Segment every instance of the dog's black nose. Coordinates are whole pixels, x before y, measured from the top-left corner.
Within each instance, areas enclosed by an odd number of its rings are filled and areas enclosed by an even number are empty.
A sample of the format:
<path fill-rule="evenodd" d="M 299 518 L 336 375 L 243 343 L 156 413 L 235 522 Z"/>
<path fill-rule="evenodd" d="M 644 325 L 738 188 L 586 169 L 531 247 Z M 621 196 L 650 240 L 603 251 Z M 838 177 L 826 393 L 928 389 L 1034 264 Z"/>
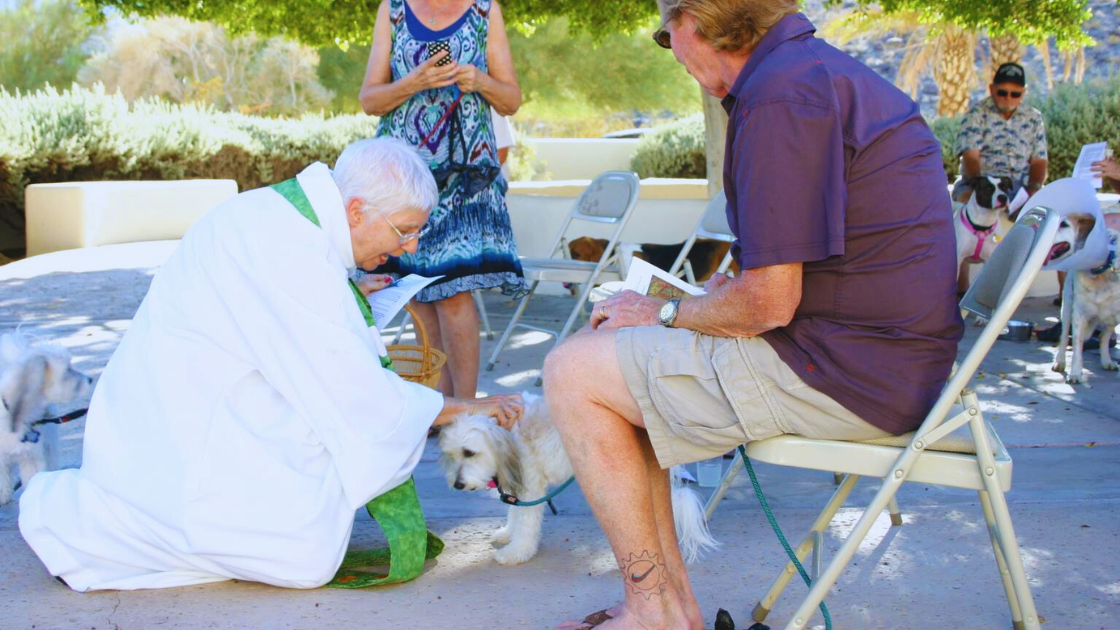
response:
<path fill-rule="evenodd" d="M 453 485 L 453 487 L 457 490 L 462 490 L 465 488 L 465 484 L 460 481 L 456 481 Z"/>

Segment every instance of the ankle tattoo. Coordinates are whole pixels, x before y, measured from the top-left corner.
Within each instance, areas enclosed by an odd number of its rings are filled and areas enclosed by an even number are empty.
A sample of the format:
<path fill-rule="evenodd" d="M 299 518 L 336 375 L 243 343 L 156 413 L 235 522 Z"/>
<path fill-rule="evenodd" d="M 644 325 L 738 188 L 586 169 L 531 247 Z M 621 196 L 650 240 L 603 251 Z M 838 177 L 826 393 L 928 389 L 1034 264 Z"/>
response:
<path fill-rule="evenodd" d="M 654 595 L 662 594 L 667 583 L 666 567 L 658 555 L 644 551 L 639 554 L 631 553 L 629 559 L 620 562 L 620 569 L 623 574 L 625 584 L 636 594 L 643 595 L 647 600 Z"/>

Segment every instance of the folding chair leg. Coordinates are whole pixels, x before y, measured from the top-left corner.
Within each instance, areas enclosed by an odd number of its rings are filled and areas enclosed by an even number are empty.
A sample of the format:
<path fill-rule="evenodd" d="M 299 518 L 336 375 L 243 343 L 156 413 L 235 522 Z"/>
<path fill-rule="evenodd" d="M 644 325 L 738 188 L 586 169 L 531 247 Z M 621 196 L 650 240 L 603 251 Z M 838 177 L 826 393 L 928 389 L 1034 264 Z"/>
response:
<path fill-rule="evenodd" d="M 1022 562 L 1021 552 L 1016 538 L 1005 498 L 995 478 L 985 475 L 983 480 L 988 489 L 988 502 L 992 510 L 999 549 L 1003 551 L 1003 558 L 1010 577 L 1022 619 L 1023 621 L 1015 623 L 1016 630 L 1041 630 L 1040 624 Z M 1012 611 L 1014 621 L 1014 608 Z"/>
<path fill-rule="evenodd" d="M 1005 559 L 989 497 L 986 491 L 978 491 L 979 496 L 998 568 L 1010 609 L 1015 630 L 1022 630 L 1023 626 L 1022 616 L 1012 580 Z"/>
<path fill-rule="evenodd" d="M 903 525 L 903 521 L 900 512 L 896 497 L 892 497 L 888 503 L 888 509 L 890 516 L 892 526 L 899 526 Z"/>
<path fill-rule="evenodd" d="M 486 367 L 486 371 L 492 371 L 496 363 L 498 357 L 518 323 L 537 287 L 540 281 L 533 282 L 528 293 L 521 300 L 514 314 L 502 335 L 490 358 Z"/>
<path fill-rule="evenodd" d="M 584 304 L 587 304 L 589 294 L 594 287 L 596 277 L 594 274 L 587 282 L 582 285 L 582 289 L 576 305 L 571 312 L 564 326 L 556 337 L 552 348 L 555 348 L 560 342 L 564 340 L 574 326 L 575 322 L 583 313 Z M 543 382 L 543 377 L 538 377 L 534 385 L 540 387 Z"/>
<path fill-rule="evenodd" d="M 482 297 L 481 290 L 472 290 L 472 292 L 477 309 L 480 315 L 481 322 L 485 331 L 487 340 L 494 340 L 494 335 L 488 316 L 485 304 Z"/>
<path fill-rule="evenodd" d="M 785 630 L 806 630 L 811 618 L 841 573 L 854 556 L 859 546 L 866 537 L 874 522 L 900 488 L 902 481 L 901 477 L 884 479 L 881 487 L 857 523 L 855 527 L 823 572 L 813 584 L 808 594 L 785 627 Z"/>
<path fill-rule="evenodd" d="M 394 344 L 399 344 L 406 327 L 412 322 L 411 314 L 406 311 L 405 312 L 397 331 L 391 343 Z"/>
<path fill-rule="evenodd" d="M 803 563 L 808 554 L 813 550 L 814 542 L 818 534 L 823 534 L 835 514 L 847 499 L 860 477 L 856 475 L 846 475 L 837 488 L 806 536 L 795 550 L 795 554 L 799 561 Z M 779 574 L 771 586 L 768 592 L 756 605 L 752 613 L 755 622 L 763 622 L 786 587 L 791 578 L 797 574 L 797 570 L 792 562 L 787 562 L 786 566 Z"/>
<path fill-rule="evenodd" d="M 723 498 L 736 476 L 743 466 L 742 460 L 739 456 L 732 457 L 732 463 L 728 469 L 723 475 L 716 489 L 706 502 L 705 507 L 705 521 L 710 520 L 715 510 Z"/>

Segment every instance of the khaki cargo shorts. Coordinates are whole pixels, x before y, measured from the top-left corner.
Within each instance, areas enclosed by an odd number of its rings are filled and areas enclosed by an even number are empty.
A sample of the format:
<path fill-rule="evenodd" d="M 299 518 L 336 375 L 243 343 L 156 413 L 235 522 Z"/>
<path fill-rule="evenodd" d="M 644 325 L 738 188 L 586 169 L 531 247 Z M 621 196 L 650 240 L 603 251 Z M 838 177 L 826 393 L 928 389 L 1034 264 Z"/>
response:
<path fill-rule="evenodd" d="M 782 434 L 798 434 L 817 439 L 864 440 L 885 437 L 888 433 L 869 424 L 826 395 L 809 386 L 783 362 L 767 342 L 760 338 L 728 338 L 708 336 L 689 330 L 652 326 L 620 329 L 616 334 L 616 347 L 621 370 L 630 391 L 639 404 L 653 448 L 662 468 L 720 456 L 741 444 Z"/>

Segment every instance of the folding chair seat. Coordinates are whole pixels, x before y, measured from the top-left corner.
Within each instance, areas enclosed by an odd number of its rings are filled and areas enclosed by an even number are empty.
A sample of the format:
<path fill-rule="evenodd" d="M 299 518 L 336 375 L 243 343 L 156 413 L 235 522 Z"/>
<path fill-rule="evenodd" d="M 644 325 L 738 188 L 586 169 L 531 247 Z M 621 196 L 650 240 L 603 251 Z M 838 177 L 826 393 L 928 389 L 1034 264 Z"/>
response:
<path fill-rule="evenodd" d="M 722 189 L 709 203 L 691 235 L 684 244 L 680 253 L 669 270 L 670 274 L 680 277 L 682 273 L 687 282 L 694 285 L 698 284 L 693 270 L 687 258 L 698 238 L 704 238 L 723 241 L 730 243 L 735 240 L 728 223 L 726 212 L 727 201 L 725 193 Z M 719 273 L 726 272 L 732 260 L 730 248 L 717 269 Z"/>
<path fill-rule="evenodd" d="M 639 179 L 635 173 L 624 171 L 609 171 L 601 174 L 578 197 L 563 224 L 546 258 L 521 258 L 523 272 L 530 285 L 529 293 L 522 299 L 487 363 L 486 370 L 492 370 L 515 328 L 521 327 L 546 333 L 555 336 L 555 343 L 559 343 L 570 332 L 581 313 L 591 291 L 597 283 L 622 280 L 616 247 L 637 203 L 639 192 Z M 558 331 L 533 326 L 520 321 L 529 302 L 541 282 L 562 282 L 582 285 L 577 299 L 562 329 Z M 598 261 L 585 261 L 571 260 L 568 248 L 568 234 L 573 225 L 612 225 L 607 245 Z"/>
<path fill-rule="evenodd" d="M 746 444 L 746 454 L 753 460 L 776 465 L 845 473 L 843 480 L 794 554 L 802 561 L 813 551 L 812 585 L 806 597 L 785 626 L 786 630 L 802 630 L 809 625 L 810 618 L 862 543 L 877 518 L 905 481 L 977 490 L 1015 629 L 1040 629 L 1005 496 L 1011 485 L 1012 459 L 984 415 L 976 393 L 967 385 L 1012 315 L 1047 258 L 1061 219 L 1056 212 L 1039 206 L 1025 214 L 1002 241 L 962 301 L 962 317 L 972 314 L 989 320 L 978 339 L 956 369 L 918 430 L 909 434 L 861 442 L 816 440 L 790 434 Z M 882 484 L 851 533 L 822 572 L 818 550 L 831 519 L 861 476 L 881 478 Z M 796 570 L 790 561 L 752 612 L 755 621 L 763 622 Z M 720 484 L 720 497 L 743 463 L 737 459 Z"/>

